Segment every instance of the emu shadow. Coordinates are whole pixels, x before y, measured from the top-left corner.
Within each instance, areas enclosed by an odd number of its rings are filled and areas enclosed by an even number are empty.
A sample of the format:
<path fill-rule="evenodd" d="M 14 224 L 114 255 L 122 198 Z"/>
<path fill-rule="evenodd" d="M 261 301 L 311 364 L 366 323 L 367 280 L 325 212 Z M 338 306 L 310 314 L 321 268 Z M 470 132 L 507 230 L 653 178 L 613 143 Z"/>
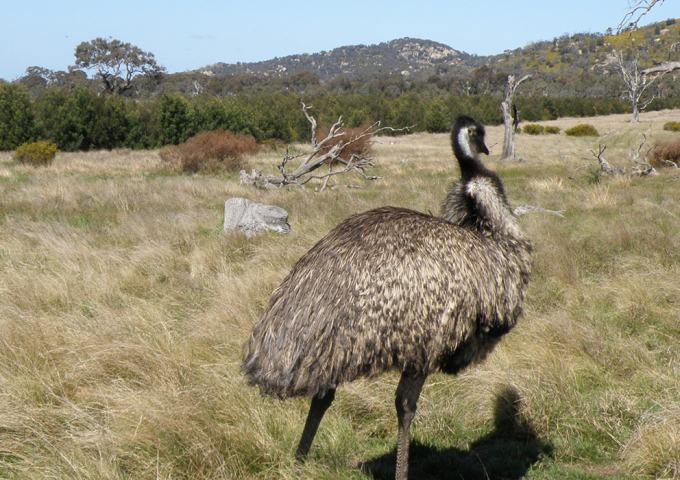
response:
<path fill-rule="evenodd" d="M 505 387 L 496 395 L 494 414 L 494 430 L 471 444 L 468 450 L 456 448 L 438 449 L 415 441 L 411 442 L 410 457 L 409 479 L 414 480 L 452 479 L 459 480 L 518 480 L 524 477 L 532 465 L 540 461 L 541 456 L 552 456 L 553 446 L 540 439 L 534 429 L 520 413 L 521 399 L 517 390 L 511 387 Z M 390 480 L 394 478 L 395 472 L 396 449 L 389 453 L 360 464 L 359 468 L 378 480 Z"/>

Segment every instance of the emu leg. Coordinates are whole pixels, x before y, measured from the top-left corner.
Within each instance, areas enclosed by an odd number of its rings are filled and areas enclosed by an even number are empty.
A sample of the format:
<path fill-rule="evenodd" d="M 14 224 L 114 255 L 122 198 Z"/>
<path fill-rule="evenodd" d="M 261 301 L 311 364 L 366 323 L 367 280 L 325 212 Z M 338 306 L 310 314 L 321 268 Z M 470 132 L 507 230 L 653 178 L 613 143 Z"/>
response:
<path fill-rule="evenodd" d="M 320 423 L 326 411 L 330 406 L 334 399 L 335 394 L 335 390 L 331 388 L 321 399 L 318 395 L 312 398 L 310 409 L 300 441 L 295 456 L 298 461 L 303 461 L 308 453 Z"/>
<path fill-rule="evenodd" d="M 415 415 L 417 404 L 426 376 L 422 374 L 403 372 L 396 391 L 396 406 L 399 428 L 398 435 L 396 475 L 396 480 L 407 480 L 408 476 L 409 440 L 410 425 Z"/>

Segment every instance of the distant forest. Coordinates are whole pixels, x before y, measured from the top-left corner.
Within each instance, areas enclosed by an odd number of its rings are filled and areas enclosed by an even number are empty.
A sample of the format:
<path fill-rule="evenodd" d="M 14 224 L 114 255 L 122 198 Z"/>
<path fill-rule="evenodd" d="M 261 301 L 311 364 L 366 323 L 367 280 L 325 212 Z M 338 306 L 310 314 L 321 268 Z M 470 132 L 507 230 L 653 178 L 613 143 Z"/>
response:
<path fill-rule="evenodd" d="M 531 80 L 524 83 L 515 98 L 521 121 L 531 122 L 569 116 L 578 117 L 630 112 L 631 104 L 622 99 L 623 81 L 611 61 L 614 50 L 626 51 L 626 58 L 639 57 L 642 65 L 651 65 L 660 61 L 676 60 L 680 33 L 674 19 L 622 35 L 580 34 L 537 43 L 492 57 L 479 57 L 462 54 L 453 66 L 435 61 L 428 63 L 417 57 L 418 63 L 388 74 L 368 70 L 365 61 L 361 72 L 321 78 L 318 72 L 281 67 L 288 59 L 276 59 L 281 74 L 215 74 L 207 68 L 201 71 L 167 74 L 157 68 L 153 73 L 136 75 L 128 88 L 112 94 L 102 90 L 102 78 L 88 78 L 85 70 L 73 67 L 67 72 L 55 72 L 38 67 L 30 67 L 24 76 L 12 82 L 0 81 L 0 150 L 10 150 L 25 142 L 42 139 L 54 141 L 63 151 L 120 148 L 146 149 L 181 143 L 195 134 L 220 128 L 253 135 L 259 142 L 274 139 L 290 142 L 309 140 L 310 128 L 301 108 L 302 102 L 313 107 L 311 111 L 320 125 L 329 125 L 342 116 L 347 126 L 356 127 L 380 121 L 382 125 L 397 128 L 415 126 L 413 131 L 446 132 L 457 114 L 469 114 L 487 125 L 500 124 L 502 120 L 500 103 L 505 93 L 508 74 L 532 74 Z M 680 81 L 671 73 L 656 83 L 654 91 L 655 99 L 645 109 L 652 110 L 680 107 Z M 408 60 L 414 57 L 413 45 L 425 52 L 433 47 L 426 41 L 410 40 Z M 387 57 L 404 62 L 405 55 L 386 50 L 380 57 L 383 68 Z M 396 48 L 391 41 L 385 48 Z"/>

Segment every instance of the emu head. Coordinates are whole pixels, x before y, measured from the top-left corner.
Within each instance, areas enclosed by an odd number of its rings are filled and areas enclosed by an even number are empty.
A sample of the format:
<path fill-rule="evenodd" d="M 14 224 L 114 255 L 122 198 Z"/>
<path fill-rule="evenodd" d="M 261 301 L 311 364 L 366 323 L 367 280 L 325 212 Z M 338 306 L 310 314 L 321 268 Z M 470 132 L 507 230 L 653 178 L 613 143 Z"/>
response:
<path fill-rule="evenodd" d="M 459 161 L 463 158 L 474 158 L 480 153 L 489 154 L 489 151 L 484 142 L 485 131 L 484 126 L 468 116 L 459 116 L 456 120 L 452 132 L 452 146 L 455 154 Z"/>
<path fill-rule="evenodd" d="M 478 158 L 479 153 L 489 154 L 489 151 L 484 142 L 485 131 L 484 126 L 470 117 L 466 116 L 458 116 L 452 130 L 451 139 L 454 154 L 458 161 L 460 167 L 462 180 L 465 182 L 477 176 L 481 175 L 494 178 L 494 183 L 497 183 L 495 174 L 486 168 Z"/>

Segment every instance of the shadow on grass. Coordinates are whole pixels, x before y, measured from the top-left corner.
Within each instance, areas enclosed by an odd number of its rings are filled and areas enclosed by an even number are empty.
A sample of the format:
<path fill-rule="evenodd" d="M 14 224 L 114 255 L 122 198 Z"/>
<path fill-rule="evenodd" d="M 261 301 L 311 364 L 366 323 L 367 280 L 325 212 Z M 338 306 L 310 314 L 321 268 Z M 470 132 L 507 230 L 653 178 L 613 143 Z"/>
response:
<path fill-rule="evenodd" d="M 416 480 L 448 479 L 463 480 L 518 480 L 524 477 L 533 464 L 538 462 L 542 455 L 552 455 L 553 447 L 539 438 L 534 429 L 523 417 L 520 410 L 521 400 L 518 392 L 511 387 L 506 387 L 497 394 L 494 415 L 495 430 L 472 443 L 468 450 L 456 448 L 439 449 L 413 441 L 410 446 L 409 479 Z M 379 480 L 393 479 L 395 474 L 396 448 L 392 452 L 360 464 L 359 468 Z"/>

